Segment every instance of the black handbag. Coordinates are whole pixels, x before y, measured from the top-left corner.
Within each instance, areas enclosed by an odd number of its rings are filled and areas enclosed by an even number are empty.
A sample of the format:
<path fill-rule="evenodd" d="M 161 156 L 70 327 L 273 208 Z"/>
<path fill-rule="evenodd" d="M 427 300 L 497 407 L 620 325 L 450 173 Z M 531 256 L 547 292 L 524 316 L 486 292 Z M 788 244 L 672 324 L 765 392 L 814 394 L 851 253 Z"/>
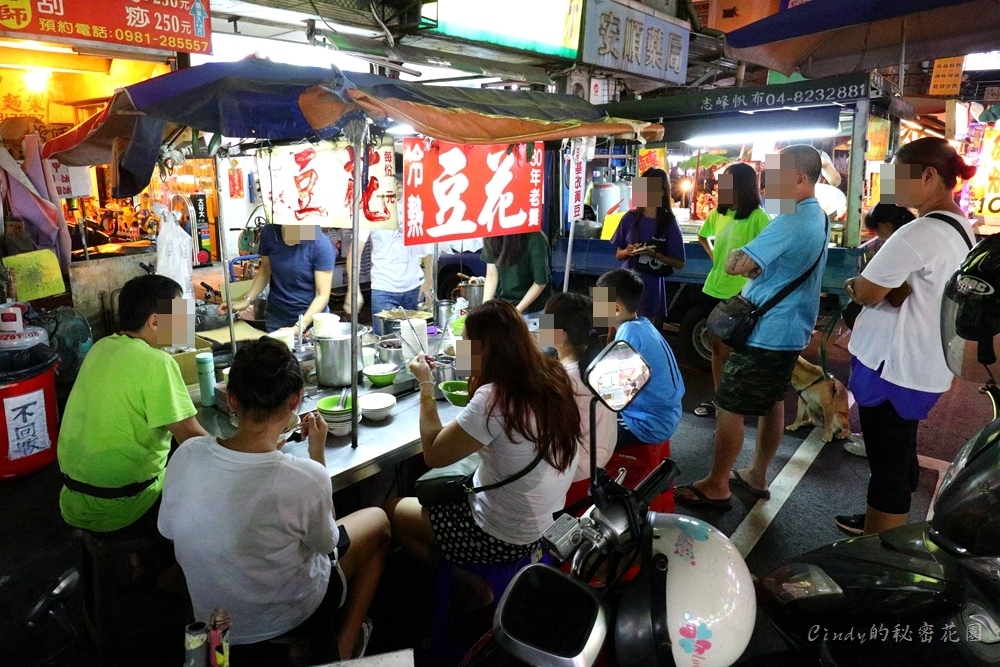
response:
<path fill-rule="evenodd" d="M 762 316 L 804 283 L 817 267 L 826 248 L 826 240 L 819 255 L 810 268 L 788 284 L 764 304 L 758 307 L 740 294 L 718 304 L 710 313 L 707 320 L 707 326 L 710 332 L 724 343 L 735 350 L 739 351 L 744 349 L 751 334 Z M 827 220 L 825 239 L 829 237 L 829 220 Z"/>
<path fill-rule="evenodd" d="M 493 484 L 477 487 L 472 486 L 474 475 L 481 462 L 481 457 L 475 453 L 451 465 L 429 471 L 417 479 L 415 486 L 416 496 L 421 505 L 425 507 L 448 504 L 462 500 L 469 495 L 502 487 L 523 477 L 532 471 L 541 461 L 543 457 L 540 453 L 528 466 L 512 476 Z"/>

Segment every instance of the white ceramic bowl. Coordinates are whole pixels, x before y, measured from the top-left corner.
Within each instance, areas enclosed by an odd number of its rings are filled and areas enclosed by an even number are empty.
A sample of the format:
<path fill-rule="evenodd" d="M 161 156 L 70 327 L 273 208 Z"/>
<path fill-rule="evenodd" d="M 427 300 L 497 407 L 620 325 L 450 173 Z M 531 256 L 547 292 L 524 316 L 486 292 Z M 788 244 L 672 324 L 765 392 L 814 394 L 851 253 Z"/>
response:
<path fill-rule="evenodd" d="M 397 401 L 395 396 L 391 394 L 380 392 L 371 392 L 358 397 L 359 406 L 362 412 L 369 411 L 380 411 L 388 409 L 390 410 L 395 406 Z"/>
<path fill-rule="evenodd" d="M 349 434 L 352 429 L 352 425 L 350 421 L 343 423 L 328 424 L 328 434 L 335 436 L 344 436 Z"/>
<path fill-rule="evenodd" d="M 334 329 L 333 325 L 340 322 L 340 316 L 330 313 L 318 313 L 313 316 L 313 335 L 317 337 L 333 337 Z"/>

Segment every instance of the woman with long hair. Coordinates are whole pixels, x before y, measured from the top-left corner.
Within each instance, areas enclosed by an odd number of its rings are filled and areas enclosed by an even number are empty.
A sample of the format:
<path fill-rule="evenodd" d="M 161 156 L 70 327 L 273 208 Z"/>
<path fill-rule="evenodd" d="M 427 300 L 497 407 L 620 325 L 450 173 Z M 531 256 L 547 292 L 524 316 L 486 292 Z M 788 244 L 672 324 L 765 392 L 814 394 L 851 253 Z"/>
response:
<path fill-rule="evenodd" d="M 581 421 L 581 435 L 578 449 L 579 455 L 574 482 L 567 500 L 567 505 L 586 494 L 590 471 L 590 430 L 589 413 L 592 394 L 583 383 L 582 374 L 602 349 L 602 341 L 593 321 L 593 301 L 590 297 L 576 293 L 568 292 L 554 295 L 547 303 L 539 332 L 539 343 L 554 348 L 571 381 Z M 596 408 L 596 438 L 597 464 L 603 468 L 614 452 L 617 442 L 617 426 L 615 414 L 600 402 Z"/>
<path fill-rule="evenodd" d="M 940 340 L 940 308 L 946 284 L 975 242 L 970 223 L 953 198 L 958 179 L 970 179 L 977 169 L 964 161 L 945 139 L 923 138 L 905 145 L 897 152 L 892 165 L 882 166 L 882 201 L 917 210 L 919 217 L 895 230 L 858 277 L 847 280 L 844 287 L 849 297 L 863 307 L 856 320 L 849 347 L 852 357 L 851 388 L 857 403 L 871 473 L 868 485 L 866 514 L 836 516 L 836 525 L 849 534 L 874 534 L 904 524 L 918 480 L 917 435 L 919 421 L 925 418 L 940 396 L 951 387 L 953 376 L 945 359 Z"/>
<path fill-rule="evenodd" d="M 508 302 L 493 300 L 469 312 L 459 350 L 460 364 L 471 371 L 469 403 L 453 422 L 443 426 L 438 415 L 428 357 L 419 354 L 408 367 L 420 383 L 420 430 L 424 459 L 431 468 L 444 467 L 477 452 L 482 461 L 474 476 L 474 487 L 500 482 L 528 470 L 522 477 L 496 489 L 470 494 L 456 503 L 423 507 L 416 498 L 393 499 L 384 506 L 402 546 L 425 561 L 433 562 L 439 554 L 453 564 L 517 561 L 532 552 L 552 520 L 552 513 L 562 508 L 566 493 L 576 471 L 577 448 L 580 435 L 580 418 L 570 379 L 559 361 L 546 357 L 531 336 L 520 313 Z"/>
<path fill-rule="evenodd" d="M 642 173 L 642 178 L 633 180 L 633 200 L 638 205 L 624 215 L 610 242 L 618 248 L 615 258 L 622 262 L 622 268 L 633 269 L 641 274 L 644 285 L 643 298 L 637 314 L 649 318 L 658 329 L 667 315 L 667 296 L 664 276 L 657 274 L 655 267 L 663 265 L 672 269 L 684 268 L 685 258 L 683 237 L 671 207 L 669 176 L 662 169 L 650 168 Z"/>
<path fill-rule="evenodd" d="M 703 286 L 704 313 L 708 313 L 719 303 L 740 293 L 747 280 L 744 276 L 728 274 L 725 270 L 726 259 L 731 251 L 743 247 L 763 231 L 770 219 L 762 207 L 757 174 L 754 168 L 744 163 L 735 163 L 726 168 L 718 181 L 718 206 L 707 218 L 700 228 L 698 238 L 700 243 L 712 261 L 712 267 Z M 715 388 L 719 386 L 723 369 L 732 349 L 710 333 L 712 374 Z M 704 417 L 715 416 L 715 405 L 707 400 L 694 409 L 694 415 Z"/>
<path fill-rule="evenodd" d="M 551 294 L 551 248 L 545 235 L 541 231 L 485 238 L 481 257 L 487 268 L 484 289 L 484 302 L 496 297 L 514 305 L 519 312 L 528 315 L 540 313 Z"/>

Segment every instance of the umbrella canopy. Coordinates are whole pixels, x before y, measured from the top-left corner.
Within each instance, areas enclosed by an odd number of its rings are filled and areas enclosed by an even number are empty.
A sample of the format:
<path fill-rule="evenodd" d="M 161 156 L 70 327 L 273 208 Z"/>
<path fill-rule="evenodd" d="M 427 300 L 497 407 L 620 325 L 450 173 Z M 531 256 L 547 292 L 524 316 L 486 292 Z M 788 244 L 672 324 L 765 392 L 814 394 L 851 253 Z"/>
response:
<path fill-rule="evenodd" d="M 178 125 L 229 137 L 281 141 L 335 137 L 349 120 L 363 116 L 409 123 L 420 133 L 437 139 L 467 144 L 517 143 L 596 135 L 637 135 L 651 141 L 662 137 L 661 125 L 616 119 L 576 96 L 518 91 L 430 87 L 367 74 L 347 73 L 338 70 L 280 64 L 260 59 L 247 59 L 233 63 L 211 63 L 173 72 L 117 91 L 105 111 L 45 145 L 45 155 L 74 166 L 122 162 L 129 152 L 142 155 L 127 170 L 136 177 L 148 179 L 156 163 L 160 143 L 147 140 L 152 135 L 161 140 L 165 131 Z M 114 160 L 125 138 L 132 139 L 121 160 Z"/>
<path fill-rule="evenodd" d="M 753 63 L 790 75 L 795 71 L 812 78 L 862 71 L 899 64 L 904 39 L 906 60 L 913 62 L 994 50 L 1000 33 L 1000 0 L 909 0 L 905 2 L 881 0 L 812 0 L 750 24 L 725 36 L 724 50 L 727 56 Z"/>

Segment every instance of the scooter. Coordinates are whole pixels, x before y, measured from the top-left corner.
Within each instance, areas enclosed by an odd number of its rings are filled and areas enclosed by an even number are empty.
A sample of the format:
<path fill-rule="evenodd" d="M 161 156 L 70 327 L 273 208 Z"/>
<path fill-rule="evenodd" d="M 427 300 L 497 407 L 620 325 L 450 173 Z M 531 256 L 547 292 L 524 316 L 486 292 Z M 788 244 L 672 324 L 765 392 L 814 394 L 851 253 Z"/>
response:
<path fill-rule="evenodd" d="M 998 239 L 989 239 L 976 246 L 946 287 L 942 311 L 942 337 L 946 361 L 957 377 L 987 383 L 981 390 L 993 402 L 994 420 L 965 443 L 942 479 L 931 520 L 902 526 L 875 535 L 838 541 L 787 562 L 759 580 L 758 599 L 764 613 L 791 649 L 812 663 L 826 666 L 853 665 L 1000 665 L 1000 419 L 996 418 L 1000 395 L 994 376 L 997 365 L 996 342 L 1000 337 L 1000 311 L 996 303 Z"/>
<path fill-rule="evenodd" d="M 569 570 L 539 562 L 518 572 L 498 602 L 492 630 L 467 653 L 462 666 L 533 665 L 537 667 L 590 667 L 600 660 L 603 665 L 696 665 L 702 667 L 723 667 L 733 664 L 745 650 L 754 628 L 756 606 L 750 574 L 740 554 L 725 535 L 710 525 L 690 517 L 647 511 L 651 500 L 667 490 L 679 471 L 675 463 L 666 458 L 633 490 L 623 487 L 621 474 L 614 480 L 596 464 L 595 428 L 597 400 L 616 413 L 626 408 L 649 380 L 649 369 L 642 357 L 624 341 L 615 341 L 601 352 L 584 374 L 584 381 L 595 395 L 591 402 L 591 489 L 593 505 L 577 518 L 571 509 L 562 513 L 542 536 L 549 555 Z"/>

